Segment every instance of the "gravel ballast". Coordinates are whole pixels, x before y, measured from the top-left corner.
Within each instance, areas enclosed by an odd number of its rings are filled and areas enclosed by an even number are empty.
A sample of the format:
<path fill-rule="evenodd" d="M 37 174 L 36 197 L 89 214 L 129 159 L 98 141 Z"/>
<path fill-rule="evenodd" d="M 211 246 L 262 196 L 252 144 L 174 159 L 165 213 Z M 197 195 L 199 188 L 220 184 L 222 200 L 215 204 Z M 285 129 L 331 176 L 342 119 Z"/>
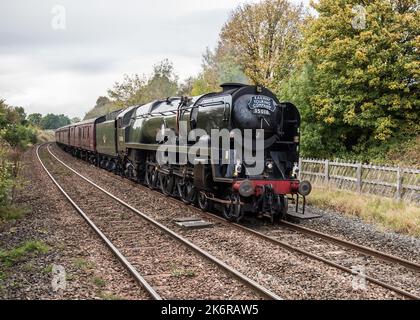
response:
<path fill-rule="evenodd" d="M 369 284 L 368 290 L 353 290 L 352 285 L 353 277 L 321 263 L 257 240 L 255 238 L 218 224 L 213 229 L 193 230 L 176 230 L 195 243 L 201 246 L 255 280 L 268 287 L 283 297 L 295 299 L 309 298 L 314 299 L 346 299 L 350 298 L 355 299 L 402 298 L 399 295 L 376 286 Z M 55 147 L 54 152 L 64 161 L 106 189 L 154 218 L 175 229 L 173 218 L 197 215 L 197 209 L 182 205 L 142 187 L 108 172 L 101 170 L 74 158 Z M 392 254 L 399 254 L 392 249 L 399 246 L 385 247 Z M 369 239 L 370 233 L 359 235 Z M 322 219 L 311 220 L 322 224 Z M 402 252 L 413 252 L 412 247 Z M 335 235 L 340 234 L 340 229 L 336 228 Z M 344 232 L 343 239 L 348 236 Z M 352 230 L 347 225 L 346 230 Z M 350 219 L 348 223 L 353 223 Z"/>
<path fill-rule="evenodd" d="M 171 238 L 104 193 L 98 190 L 53 159 L 44 149 L 41 155 L 48 169 L 70 196 L 87 215 L 146 279 L 164 299 L 256 299 L 260 297 L 251 289 L 246 287 L 230 275 L 222 271 L 214 264 L 198 256 L 190 249 Z"/>
<path fill-rule="evenodd" d="M 23 188 L 17 192 L 15 203 L 30 210 L 24 217 L 15 221 L 6 222 L 0 225 L 0 250 L 11 250 L 29 241 L 38 241 L 48 246 L 48 252 L 25 255 L 21 260 L 9 267 L 0 264 L 1 278 L 0 283 L 0 299 L 148 299 L 148 295 L 139 286 L 113 255 L 68 202 L 64 198 L 41 167 L 37 159 L 34 148 L 25 153 L 23 160 L 24 166 L 21 176 L 25 182 Z M 63 266 L 66 274 L 66 288 L 53 291 L 52 282 L 53 278 L 52 265 Z"/>

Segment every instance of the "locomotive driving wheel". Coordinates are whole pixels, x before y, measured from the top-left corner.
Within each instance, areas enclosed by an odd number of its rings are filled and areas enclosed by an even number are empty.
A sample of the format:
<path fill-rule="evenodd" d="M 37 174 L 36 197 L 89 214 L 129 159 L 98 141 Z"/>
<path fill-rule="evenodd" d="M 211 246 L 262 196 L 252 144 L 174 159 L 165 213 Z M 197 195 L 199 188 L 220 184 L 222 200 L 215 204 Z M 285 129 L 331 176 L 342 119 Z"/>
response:
<path fill-rule="evenodd" d="M 124 176 L 133 181 L 135 181 L 136 177 L 136 171 L 132 163 L 127 163 L 126 168 L 123 173 L 124 175 Z"/>
<path fill-rule="evenodd" d="M 198 205 L 201 210 L 206 212 L 211 210 L 211 202 L 203 191 L 199 191 L 197 194 L 197 199 Z"/>
<path fill-rule="evenodd" d="M 243 216 L 244 212 L 242 206 L 240 202 L 240 195 L 238 194 L 232 193 L 230 192 L 226 199 L 227 200 L 231 202 L 223 205 L 223 215 L 225 219 L 232 222 L 236 222 L 240 221 Z"/>
<path fill-rule="evenodd" d="M 92 165 L 97 166 L 97 157 L 95 156 L 91 156 L 90 161 L 92 164 Z"/>
<path fill-rule="evenodd" d="M 167 196 L 172 195 L 174 186 L 174 178 L 172 175 L 161 173 L 158 174 L 160 188 L 163 194 Z"/>
<path fill-rule="evenodd" d="M 145 181 L 147 185 L 150 189 L 152 189 L 156 188 L 157 182 L 158 180 L 157 175 L 157 171 L 155 170 L 155 166 L 151 165 L 147 165 L 146 167 L 145 174 Z"/>
<path fill-rule="evenodd" d="M 178 178 L 176 184 L 177 190 L 180 197 L 183 202 L 187 204 L 193 203 L 195 200 L 195 190 L 194 186 L 191 181 L 184 178 Z"/>

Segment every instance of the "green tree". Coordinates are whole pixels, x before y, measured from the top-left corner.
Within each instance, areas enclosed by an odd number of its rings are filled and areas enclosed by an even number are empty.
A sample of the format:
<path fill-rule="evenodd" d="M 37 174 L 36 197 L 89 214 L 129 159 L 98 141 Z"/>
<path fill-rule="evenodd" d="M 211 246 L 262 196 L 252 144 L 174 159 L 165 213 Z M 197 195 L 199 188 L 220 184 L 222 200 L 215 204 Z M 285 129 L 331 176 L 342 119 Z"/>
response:
<path fill-rule="evenodd" d="M 192 76 L 190 76 L 181 83 L 179 87 L 178 95 L 181 96 L 191 96 L 192 91 L 194 83 L 197 80 Z"/>
<path fill-rule="evenodd" d="M 70 120 L 72 124 L 73 123 L 77 123 L 81 121 L 82 120 L 78 117 L 74 117 Z"/>
<path fill-rule="evenodd" d="M 153 74 L 149 79 L 146 85 L 138 92 L 139 102 L 143 103 L 151 101 L 155 99 L 160 99 L 176 95 L 178 91 L 178 77 L 174 71 L 173 64 L 168 60 L 166 59 L 161 62 L 155 65 L 153 69 Z"/>
<path fill-rule="evenodd" d="M 420 63 L 419 59 L 420 29 L 420 17 L 416 1 L 378 0 L 366 2 L 364 7 L 355 7 L 360 1 L 341 0 L 343 1 L 322 0 L 312 5 L 319 14 L 309 21 L 305 30 L 305 38 L 301 58 L 305 69 L 310 66 L 311 72 L 306 74 L 304 79 L 298 77 L 287 86 L 299 86 L 303 84 L 303 91 L 297 95 L 303 96 L 304 118 L 306 125 L 310 123 L 317 127 L 314 135 L 322 147 L 324 154 L 331 154 L 335 151 L 362 154 L 373 147 L 383 148 L 383 146 L 403 137 L 419 133 L 419 86 Z M 293 94 L 284 85 L 283 93 Z"/>
<path fill-rule="evenodd" d="M 26 117 L 26 113 L 23 107 L 13 107 L 14 111 L 14 115 L 15 113 L 17 118 L 16 122 L 20 124 L 25 125 L 27 122 Z"/>
<path fill-rule="evenodd" d="M 37 141 L 36 129 L 32 127 L 20 124 L 16 124 L 8 127 L 3 133 L 2 138 L 9 143 L 10 146 L 14 148 L 24 149 L 31 145 L 35 144 Z"/>
<path fill-rule="evenodd" d="M 24 108 L 20 107 L 12 107 L 7 105 L 3 99 L 0 99 L 0 129 L 3 128 L 7 127 L 9 125 L 21 124 L 24 125 L 26 124 L 26 114 Z"/>
<path fill-rule="evenodd" d="M 38 113 L 35 113 L 28 115 L 27 120 L 29 123 L 35 126 L 40 126 L 41 124 L 42 118 L 42 114 Z"/>
<path fill-rule="evenodd" d="M 111 99 L 111 101 L 116 107 L 115 109 L 132 105 L 143 104 L 154 100 L 176 95 L 179 90 L 178 85 L 178 77 L 174 71 L 173 64 L 168 60 L 166 59 L 153 66 L 153 73 L 148 77 L 144 76 L 140 77 L 137 73 L 132 76 L 125 75 L 123 82 L 116 82 L 113 87 L 114 88 L 108 90 L 108 94 Z"/>
<path fill-rule="evenodd" d="M 221 41 L 226 47 L 233 48 L 234 52 L 232 56 L 249 78 L 254 82 L 275 89 L 281 81 L 287 78 L 293 70 L 297 53 L 300 47 L 301 37 L 300 29 L 304 21 L 305 16 L 305 12 L 302 5 L 297 6 L 286 0 L 265 0 L 255 4 L 245 4 L 238 7 L 232 14 L 228 21 L 224 26 L 221 33 Z"/>
<path fill-rule="evenodd" d="M 66 116 L 62 114 L 58 115 L 50 113 L 43 117 L 41 121 L 41 125 L 42 129 L 47 130 L 56 129 L 70 124 L 71 123 L 70 119 Z"/>
<path fill-rule="evenodd" d="M 10 147 L 5 141 L 0 138 L 0 208 L 8 204 L 11 196 L 11 191 L 13 187 L 14 183 L 12 175 L 12 163 L 8 160 L 9 156 L 7 151 Z"/>
<path fill-rule="evenodd" d="M 199 95 L 214 91 L 220 91 L 220 84 L 230 82 L 249 83 L 249 80 L 238 63 L 235 57 L 235 51 L 231 46 L 220 41 L 214 52 L 208 48 L 203 55 L 202 70 L 192 84 L 191 95 Z"/>
<path fill-rule="evenodd" d="M 107 99 L 106 104 L 114 104 L 114 108 L 115 110 L 122 107 L 136 104 L 143 100 L 142 96 L 143 92 L 142 90 L 145 85 L 147 81 L 144 76 L 140 77 L 137 73 L 132 76 L 125 74 L 122 82 L 115 82 L 113 88 L 108 90 L 108 94 L 109 98 L 100 96 L 98 100 L 95 105 L 100 107 L 102 103 L 99 99 L 103 98 Z M 105 100 L 102 101 L 105 102 Z"/>
<path fill-rule="evenodd" d="M 101 116 L 118 109 L 120 104 L 112 102 L 108 97 L 100 96 L 97 100 L 95 105 L 92 109 L 87 112 L 84 118 L 85 120 L 95 118 Z M 124 104 L 121 100 L 121 106 L 125 105 Z"/>
<path fill-rule="evenodd" d="M 333 151 L 336 146 L 330 144 L 324 137 L 328 138 L 331 136 L 326 132 L 323 131 L 327 128 L 315 119 L 310 103 L 310 97 L 316 93 L 316 88 L 311 80 L 313 76 L 313 68 L 311 65 L 305 64 L 299 72 L 294 73 L 288 80 L 283 82 L 282 86 L 278 93 L 278 95 L 282 101 L 289 101 L 294 103 L 299 109 L 301 116 L 301 156 L 308 157 L 327 157 L 328 151 Z"/>
<path fill-rule="evenodd" d="M 85 115 L 85 119 L 94 118 L 125 107 L 147 103 L 157 99 L 161 99 L 176 95 L 180 90 L 178 83 L 178 77 L 174 71 L 173 64 L 166 59 L 155 65 L 154 65 L 152 74 L 148 77 L 135 74 L 131 76 L 125 74 L 122 82 L 115 82 L 113 87 L 107 91 L 109 97 L 99 97 L 94 107 Z"/>
<path fill-rule="evenodd" d="M 12 107 L 7 105 L 4 100 L 0 99 L 0 139 L 3 143 L 6 142 L 10 147 L 16 148 L 25 149 L 28 145 L 36 143 L 36 130 L 32 127 L 27 125 L 25 109 L 21 107 Z"/>
<path fill-rule="evenodd" d="M 17 184 L 17 180 L 21 166 L 20 165 L 20 159 L 24 149 L 37 142 L 36 130 L 33 126 L 29 125 L 26 119 L 26 114 L 24 108 L 8 106 L 4 100 L 0 99 L 0 209 L 8 210 L 7 206 L 12 202 L 14 194 Z"/>
<path fill-rule="evenodd" d="M 203 54 L 202 61 L 202 70 L 198 76 L 195 80 L 192 87 L 192 94 L 193 96 L 204 94 L 213 91 L 218 91 L 220 83 L 219 82 L 219 76 L 217 72 L 218 69 L 217 66 L 216 54 L 212 52 L 209 48 L 206 48 L 206 52 Z"/>

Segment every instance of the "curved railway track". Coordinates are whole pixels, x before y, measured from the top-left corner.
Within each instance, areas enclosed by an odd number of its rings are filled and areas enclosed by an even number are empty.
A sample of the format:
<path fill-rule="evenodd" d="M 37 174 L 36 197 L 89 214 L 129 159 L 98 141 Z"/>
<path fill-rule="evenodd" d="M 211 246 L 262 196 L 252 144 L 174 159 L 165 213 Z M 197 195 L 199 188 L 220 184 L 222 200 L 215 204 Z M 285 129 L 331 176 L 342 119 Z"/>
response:
<path fill-rule="evenodd" d="M 400 265 L 416 272 L 420 272 L 420 265 L 416 263 L 391 255 L 377 251 L 377 250 L 331 236 L 327 234 L 304 227 L 296 225 L 286 221 L 282 221 L 281 224 L 290 229 L 313 236 L 317 237 L 335 244 L 355 251 L 361 254 L 371 256 L 381 260 Z M 247 233 L 256 236 L 261 239 L 291 251 L 296 252 L 310 258 L 321 262 L 352 275 L 359 274 L 353 270 L 338 263 L 327 259 L 292 245 L 266 234 L 240 224 L 228 222 L 223 218 L 212 213 L 204 212 L 197 208 L 188 205 L 188 207 L 195 211 L 212 219 L 216 220 L 225 225 L 230 226 Z M 363 275 L 367 281 L 389 290 L 393 291 L 409 299 L 420 299 L 418 295 L 411 293 L 393 285 L 391 285 L 371 276 Z M 177 199 L 165 197 L 166 200 L 186 206 L 183 202 Z M 76 173 L 72 168 L 68 166 L 54 155 L 48 148 L 51 155 L 69 169 Z M 150 191 L 147 187 L 131 182 L 135 185 Z M 161 196 L 164 197 L 158 190 L 152 190 Z"/>
<path fill-rule="evenodd" d="M 99 191 L 131 212 L 173 239 L 177 241 L 190 250 L 196 253 L 207 260 L 212 264 L 238 280 L 252 291 L 262 298 L 268 299 L 281 300 L 282 298 L 268 289 L 246 276 L 209 253 L 153 219 L 146 215 L 129 204 L 104 189 L 88 179 L 67 165 L 55 156 L 50 150 L 47 143 L 47 149 L 54 159 L 73 173 L 78 177 Z M 41 165 L 47 174 L 60 191 L 71 204 L 86 221 L 99 237 L 103 240 L 105 244 L 121 262 L 135 279 L 148 293 L 152 299 L 161 300 L 162 296 L 157 291 L 137 269 L 121 251 L 105 234 L 94 222 L 76 202 L 65 190 L 54 177 L 41 158 L 39 151 L 42 145 L 37 147 L 36 152 L 37 157 Z"/>

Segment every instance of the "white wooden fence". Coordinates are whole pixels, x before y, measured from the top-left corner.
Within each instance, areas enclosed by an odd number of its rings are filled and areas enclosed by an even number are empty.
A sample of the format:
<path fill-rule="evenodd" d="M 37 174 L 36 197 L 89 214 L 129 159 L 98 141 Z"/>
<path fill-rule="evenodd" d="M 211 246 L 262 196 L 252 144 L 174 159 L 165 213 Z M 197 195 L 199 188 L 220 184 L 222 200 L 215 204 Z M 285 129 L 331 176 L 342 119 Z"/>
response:
<path fill-rule="evenodd" d="M 354 162 L 345 162 L 338 160 L 301 159 L 299 163 L 299 171 L 300 179 L 304 180 L 308 180 L 315 184 L 326 184 L 340 189 L 344 189 L 354 191 L 361 193 L 369 193 L 378 195 L 416 203 L 420 205 L 420 169 L 414 169 L 367 164 L 363 164 Z"/>

